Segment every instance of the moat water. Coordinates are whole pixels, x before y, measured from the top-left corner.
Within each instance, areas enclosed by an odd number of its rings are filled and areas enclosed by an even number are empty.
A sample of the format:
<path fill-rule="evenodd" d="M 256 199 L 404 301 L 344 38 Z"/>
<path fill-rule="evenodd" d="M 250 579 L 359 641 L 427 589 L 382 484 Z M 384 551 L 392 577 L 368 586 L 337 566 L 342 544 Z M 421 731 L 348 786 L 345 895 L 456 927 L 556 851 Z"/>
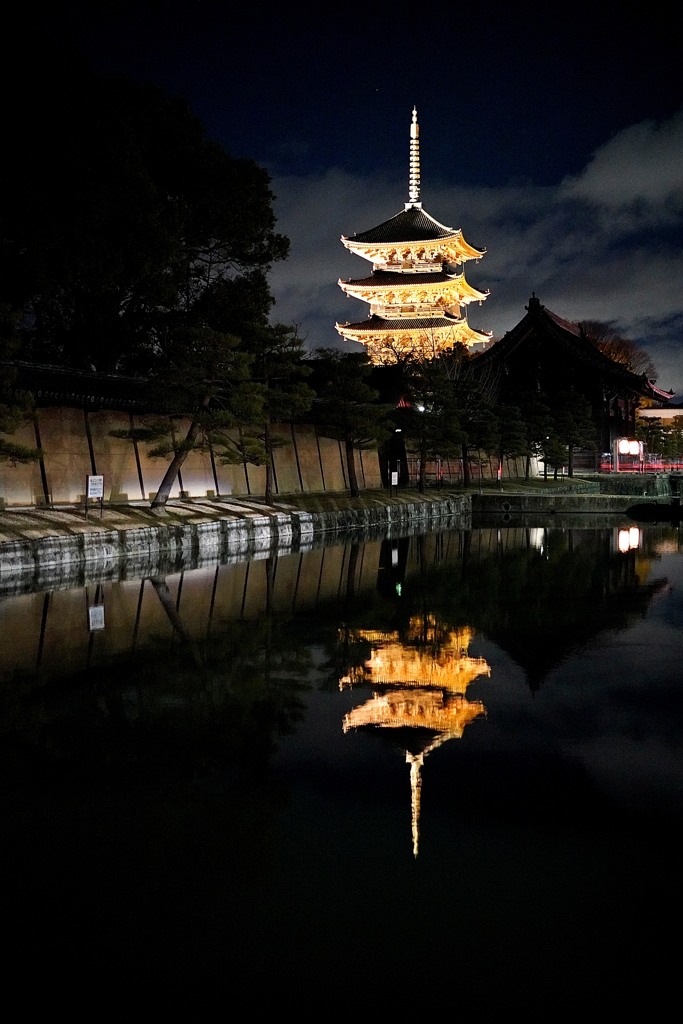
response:
<path fill-rule="evenodd" d="M 683 532 L 673 527 L 618 524 L 590 529 L 561 529 L 540 523 L 532 529 L 503 524 L 361 541 L 349 536 L 310 551 L 43 593 L 28 592 L 0 598 L 0 797 L 5 865 L 2 917 L 13 948 L 5 966 L 25 964 L 69 978 L 162 979 L 168 991 L 215 983 L 231 991 L 278 982 L 299 999 L 322 987 L 341 995 L 373 987 L 429 998 L 452 986 L 459 1007 L 499 999 L 540 1008 L 569 993 L 645 983 L 643 971 L 665 972 L 673 949 L 659 926 L 663 909 L 675 916 L 680 894 L 680 829 L 683 785 Z"/>

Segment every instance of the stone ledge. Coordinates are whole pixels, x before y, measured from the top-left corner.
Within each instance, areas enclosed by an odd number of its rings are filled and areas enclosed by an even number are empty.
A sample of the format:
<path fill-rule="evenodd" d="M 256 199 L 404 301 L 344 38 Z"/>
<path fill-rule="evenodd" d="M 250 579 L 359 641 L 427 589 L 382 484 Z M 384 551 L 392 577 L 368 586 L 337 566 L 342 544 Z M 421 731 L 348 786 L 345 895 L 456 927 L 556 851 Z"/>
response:
<path fill-rule="evenodd" d="M 161 562 L 183 568 L 207 560 L 258 557 L 304 549 L 326 535 L 348 531 L 390 530 L 458 516 L 468 524 L 471 502 L 468 496 L 447 496 L 441 500 L 403 502 L 318 512 L 290 511 L 263 507 L 263 515 L 253 514 L 239 518 L 234 515 L 191 516 L 191 522 L 156 522 L 150 525 L 115 530 L 99 524 L 96 529 L 55 533 L 48 536 L 25 536 L 0 543 L 0 592 L 15 592 L 19 589 L 47 589 L 65 578 L 75 580 L 89 567 L 88 575 L 125 574 L 126 565 L 151 568 Z"/>

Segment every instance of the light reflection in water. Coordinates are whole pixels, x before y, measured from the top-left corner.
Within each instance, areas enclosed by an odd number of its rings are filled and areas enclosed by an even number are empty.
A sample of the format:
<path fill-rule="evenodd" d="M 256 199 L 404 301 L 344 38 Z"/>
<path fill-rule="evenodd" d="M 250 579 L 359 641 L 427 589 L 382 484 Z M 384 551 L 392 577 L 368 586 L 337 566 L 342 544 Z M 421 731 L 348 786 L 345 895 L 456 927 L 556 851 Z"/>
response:
<path fill-rule="evenodd" d="M 627 529 L 620 529 L 618 535 L 618 547 L 620 552 L 625 553 L 631 550 L 638 550 L 641 542 L 641 530 L 637 527 L 631 527 Z"/>
<path fill-rule="evenodd" d="M 405 749 L 406 761 L 410 766 L 412 842 L 414 857 L 418 856 L 421 789 L 421 770 L 426 756 L 449 740 L 462 738 L 466 725 L 487 712 L 482 702 L 466 700 L 465 693 L 470 683 L 479 676 L 490 676 L 490 668 L 485 659 L 468 657 L 467 651 L 474 631 L 467 627 L 451 630 L 437 624 L 431 615 L 412 617 L 403 639 L 398 632 L 354 630 L 348 640 L 369 642 L 372 646 L 370 656 L 360 668 L 353 669 L 339 680 L 340 689 L 357 685 L 372 686 L 375 690 L 371 699 L 348 713 L 343 720 L 343 732 L 368 726 L 373 729 L 413 729 L 422 731 L 415 751 Z"/>

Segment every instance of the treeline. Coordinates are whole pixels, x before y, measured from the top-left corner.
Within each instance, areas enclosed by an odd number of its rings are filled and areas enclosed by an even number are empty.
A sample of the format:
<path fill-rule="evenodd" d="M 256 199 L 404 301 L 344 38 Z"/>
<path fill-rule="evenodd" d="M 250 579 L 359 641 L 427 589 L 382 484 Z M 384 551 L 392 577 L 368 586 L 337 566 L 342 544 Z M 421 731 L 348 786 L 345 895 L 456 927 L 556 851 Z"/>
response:
<path fill-rule="evenodd" d="M 669 460 L 676 461 L 683 459 L 683 415 L 667 420 L 663 420 L 659 418 L 643 418 L 639 420 L 636 432 L 637 439 L 643 441 L 648 452 L 658 455 L 665 461 Z"/>
<path fill-rule="evenodd" d="M 266 279 L 270 266 L 287 257 L 289 241 L 276 231 L 268 173 L 252 161 L 233 158 L 210 137 L 184 101 L 130 80 L 102 78 L 71 57 L 44 53 L 41 57 L 41 77 L 11 107 L 5 133 L 12 149 L 0 168 L 0 432 L 9 436 L 31 407 L 31 396 L 15 393 L 13 362 L 19 359 L 85 370 L 139 376 L 148 381 L 150 407 L 164 413 L 121 435 L 149 445 L 151 454 L 170 461 L 154 504 L 164 504 L 188 452 L 210 449 L 220 462 L 251 462 L 266 466 L 266 499 L 272 492 L 272 452 L 287 440 L 277 434 L 276 424 L 306 417 L 345 446 L 351 492 L 358 493 L 354 450 L 401 441 L 420 458 L 420 489 L 424 489 L 426 464 L 437 457 L 462 459 L 466 484 L 474 453 L 517 458 L 542 458 L 546 467 L 571 466 L 575 448 L 592 448 L 595 431 L 587 401 L 572 390 L 546 397 L 538 391 L 510 396 L 461 349 L 430 362 L 407 362 L 394 370 L 371 369 L 365 354 L 321 351 L 308 358 L 295 328 L 270 322 L 273 302 Z M 39 452 L 0 438 L 0 457 L 14 462 L 35 459 Z M 170 430 L 168 414 L 190 416 L 187 436 L 178 439 Z"/>
<path fill-rule="evenodd" d="M 578 448 L 595 449 L 595 428 L 589 403 L 579 392 L 569 389 L 547 396 L 537 390 L 512 394 L 506 390 L 502 381 L 461 350 L 427 362 L 408 363 L 404 366 L 405 398 L 396 411 L 397 426 L 419 458 L 419 489 L 424 492 L 427 462 L 439 459 L 462 459 L 464 483 L 470 484 L 471 461 L 484 455 L 498 459 L 500 481 L 505 458 L 525 458 L 527 479 L 532 458 L 543 459 L 546 476 L 549 465 L 557 476 L 558 467 L 567 466 L 569 474 L 573 475 L 573 453 Z"/>

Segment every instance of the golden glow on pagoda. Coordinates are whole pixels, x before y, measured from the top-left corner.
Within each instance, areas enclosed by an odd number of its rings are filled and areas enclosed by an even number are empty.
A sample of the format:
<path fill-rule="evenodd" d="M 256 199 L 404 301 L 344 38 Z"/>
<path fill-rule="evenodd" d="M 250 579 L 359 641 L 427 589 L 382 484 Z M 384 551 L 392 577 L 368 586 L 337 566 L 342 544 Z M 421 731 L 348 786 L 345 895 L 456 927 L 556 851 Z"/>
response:
<path fill-rule="evenodd" d="M 453 229 L 441 224 L 429 215 L 423 214 L 450 235 L 444 238 L 385 244 L 360 242 L 353 236 L 341 236 L 342 242 L 349 251 L 373 263 L 373 268 L 379 270 L 425 272 L 441 270 L 443 264 L 459 265 L 471 259 L 479 260 L 486 254 L 486 250 L 477 250 L 466 242 L 460 229 Z"/>
<path fill-rule="evenodd" d="M 441 224 L 423 210 L 420 195 L 419 128 L 414 108 L 410 132 L 409 200 L 403 212 L 373 229 L 341 239 L 346 248 L 372 263 L 372 275 L 367 278 L 338 282 L 345 294 L 370 304 L 370 318 L 364 321 L 335 325 L 344 339 L 362 342 L 374 363 L 392 363 L 409 357 L 432 358 L 462 343 L 469 347 L 488 344 L 492 336 L 470 329 L 464 309 L 473 301 L 481 302 L 489 295 L 468 285 L 462 270 L 459 274 L 453 271 L 468 260 L 481 258 L 486 251 L 476 249 L 465 241 L 460 230 Z"/>
<path fill-rule="evenodd" d="M 369 660 L 340 679 L 340 688 L 357 685 L 367 685 L 378 688 L 370 699 L 347 714 L 343 721 L 343 733 L 362 727 L 398 729 L 413 728 L 433 734 L 433 739 L 417 755 L 406 750 L 406 761 L 410 766 L 411 798 L 411 825 L 414 856 L 418 854 L 421 789 L 421 771 L 426 755 L 449 740 L 462 738 L 466 725 L 486 712 L 482 701 L 468 701 L 464 695 L 471 682 L 480 675 L 490 676 L 490 668 L 484 659 L 468 657 L 467 650 L 474 632 L 467 627 L 456 630 L 443 628 L 430 616 L 412 618 L 402 641 L 398 632 L 359 630 L 343 633 L 344 640 L 355 642 L 365 641 L 372 645 Z"/>
<path fill-rule="evenodd" d="M 462 273 L 443 279 L 446 275 L 434 273 L 432 281 L 425 280 L 416 285 L 405 274 L 403 279 L 394 284 L 383 283 L 381 278 L 369 278 L 358 281 L 338 281 L 339 285 L 345 293 L 370 303 L 372 313 L 383 316 L 406 316 L 421 313 L 429 314 L 435 306 L 444 311 L 451 311 L 474 300 L 482 301 L 487 297 L 487 293 L 481 292 L 470 285 Z"/>

